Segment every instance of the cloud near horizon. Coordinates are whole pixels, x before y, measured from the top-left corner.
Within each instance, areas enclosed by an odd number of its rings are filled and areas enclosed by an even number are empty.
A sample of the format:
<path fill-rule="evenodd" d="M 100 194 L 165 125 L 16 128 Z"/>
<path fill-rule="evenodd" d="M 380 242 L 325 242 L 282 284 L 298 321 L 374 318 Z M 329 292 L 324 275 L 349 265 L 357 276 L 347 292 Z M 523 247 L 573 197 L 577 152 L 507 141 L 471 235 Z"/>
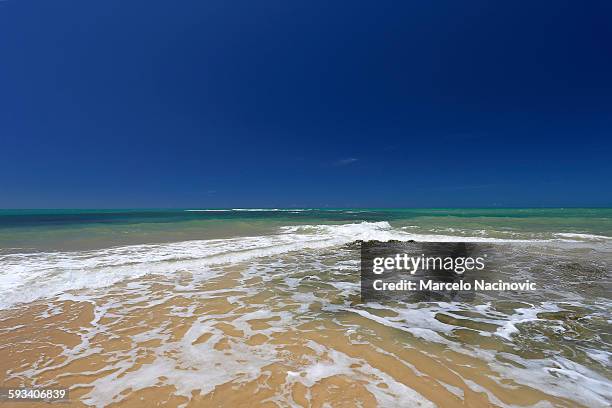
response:
<path fill-rule="evenodd" d="M 333 163 L 334 166 L 344 166 L 349 165 L 359 160 L 356 158 L 351 157 L 349 158 L 341 159 L 337 160 L 334 162 Z"/>

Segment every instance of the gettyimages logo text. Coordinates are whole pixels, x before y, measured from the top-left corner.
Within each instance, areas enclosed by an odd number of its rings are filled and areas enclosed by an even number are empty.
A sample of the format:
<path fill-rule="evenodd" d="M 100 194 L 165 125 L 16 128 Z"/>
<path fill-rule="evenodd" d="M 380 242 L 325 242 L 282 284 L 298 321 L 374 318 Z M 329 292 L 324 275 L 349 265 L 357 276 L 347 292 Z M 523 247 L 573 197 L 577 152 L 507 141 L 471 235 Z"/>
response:
<path fill-rule="evenodd" d="M 500 278 L 498 267 L 503 260 L 495 244 L 450 242 L 429 242 L 421 243 L 412 241 L 404 242 L 395 241 L 391 242 L 368 241 L 361 244 L 361 297 L 363 302 L 374 301 L 468 301 L 474 298 L 476 292 L 498 291 L 536 291 L 535 283 L 528 281 L 506 281 Z"/>

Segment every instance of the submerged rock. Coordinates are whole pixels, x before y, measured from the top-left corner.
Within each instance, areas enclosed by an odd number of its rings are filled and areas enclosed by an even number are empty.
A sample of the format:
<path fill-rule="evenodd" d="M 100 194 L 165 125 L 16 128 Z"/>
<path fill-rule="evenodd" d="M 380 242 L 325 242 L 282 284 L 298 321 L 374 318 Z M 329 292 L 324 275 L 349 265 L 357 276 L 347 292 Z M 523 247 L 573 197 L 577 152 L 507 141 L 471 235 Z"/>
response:
<path fill-rule="evenodd" d="M 549 312 L 542 312 L 537 314 L 538 319 L 553 320 L 558 320 L 562 321 L 569 320 L 576 320 L 581 318 L 585 316 L 585 314 L 572 311 L 561 310 L 563 311 Z"/>
<path fill-rule="evenodd" d="M 365 241 L 361 240 L 355 240 L 355 241 L 345 244 L 345 246 L 344 247 L 348 249 L 354 249 L 358 250 L 361 248 L 361 244 Z"/>

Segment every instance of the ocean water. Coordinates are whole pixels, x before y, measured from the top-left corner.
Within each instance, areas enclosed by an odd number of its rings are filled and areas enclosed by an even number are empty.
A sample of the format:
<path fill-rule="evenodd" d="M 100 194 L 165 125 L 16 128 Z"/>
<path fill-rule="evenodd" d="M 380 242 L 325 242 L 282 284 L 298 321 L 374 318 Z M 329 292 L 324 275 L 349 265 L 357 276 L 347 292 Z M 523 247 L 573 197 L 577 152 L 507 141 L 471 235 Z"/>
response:
<path fill-rule="evenodd" d="M 593 238 L 599 235 L 608 236 L 612 234 L 612 209 L 186 209 L 182 210 L 0 210 L 0 248 L 6 252 L 10 248 L 40 250 L 69 250 L 92 249 L 133 244 L 158 243 L 243 236 L 272 235 L 278 232 L 281 227 L 299 225 L 328 225 L 367 222 L 388 222 L 393 228 L 419 235 L 434 235 L 496 238 L 505 239 L 562 239 L 564 234 L 584 234 Z"/>
<path fill-rule="evenodd" d="M 463 399 L 475 406 L 609 406 L 612 402 L 612 344 L 611 315 L 612 209 L 186 209 L 182 210 L 0 210 L 0 361 L 0 382 L 44 386 L 67 385 L 80 404 L 105 407 L 112 402 L 129 406 L 131 398 L 143 398 L 178 406 L 216 401 L 231 392 L 237 403 L 253 401 L 255 388 L 269 390 L 261 401 L 283 406 L 316 405 L 322 398 L 339 406 L 452 405 Z M 536 281 L 538 291 L 478 294 L 471 302 L 433 302 L 380 304 L 359 302 L 359 252 L 351 242 L 371 239 L 394 240 L 481 242 L 493 246 L 506 261 L 500 273 L 504 279 Z M 27 345 L 18 342 L 25 336 L 34 339 L 46 330 L 53 334 Z"/>

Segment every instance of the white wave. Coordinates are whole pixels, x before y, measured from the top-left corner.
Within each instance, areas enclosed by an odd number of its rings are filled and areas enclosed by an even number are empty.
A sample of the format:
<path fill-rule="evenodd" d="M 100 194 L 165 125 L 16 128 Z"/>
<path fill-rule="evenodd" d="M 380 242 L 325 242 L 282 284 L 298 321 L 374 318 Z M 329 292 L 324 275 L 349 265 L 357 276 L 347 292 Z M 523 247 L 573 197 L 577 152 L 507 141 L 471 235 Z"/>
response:
<path fill-rule="evenodd" d="M 186 212 L 230 212 L 233 210 L 225 209 L 187 209 Z"/>
<path fill-rule="evenodd" d="M 135 245 L 90 251 L 72 252 L 22 253 L 0 255 L 0 308 L 7 308 L 17 303 L 30 302 L 40 298 L 53 296 L 70 290 L 99 288 L 109 286 L 121 281 L 141 277 L 148 274 L 170 274 L 181 271 L 188 271 L 199 274 L 212 274 L 210 267 L 216 265 L 243 262 L 254 258 L 278 255 L 292 251 L 321 248 L 339 245 L 358 239 L 390 239 L 395 238 L 388 223 L 363 223 L 354 225 L 332 226 L 321 229 L 316 228 L 310 233 L 293 233 L 290 227 L 275 235 L 192 241 L 163 244 Z"/>
<path fill-rule="evenodd" d="M 254 258 L 279 255 L 287 252 L 308 249 L 317 249 L 342 245 L 357 240 L 374 240 L 385 241 L 394 240 L 432 242 L 532 242 L 536 241 L 506 240 L 491 238 L 412 233 L 394 228 L 386 221 L 332 225 L 306 225 L 282 227 L 279 234 L 237 238 L 189 241 L 163 244 L 134 245 L 90 251 L 73 252 L 13 253 L 0 256 L 0 309 L 16 304 L 56 295 L 70 290 L 106 287 L 127 279 L 137 278 L 149 274 L 170 274 L 181 271 L 189 271 L 200 275 L 211 273 L 211 266 L 222 264 L 243 262 Z"/>
<path fill-rule="evenodd" d="M 612 237 L 610 237 L 602 235 L 591 234 L 581 233 L 558 233 L 554 235 L 562 238 L 566 238 L 584 240 L 594 240 L 598 241 L 607 240 L 612 240 Z"/>
<path fill-rule="evenodd" d="M 277 208 L 234 208 L 230 211 L 245 212 L 295 212 L 316 211 L 313 209 L 303 209 L 295 208 L 297 209 L 285 208 L 281 209 Z"/>
<path fill-rule="evenodd" d="M 474 242 L 497 243 L 508 243 L 549 242 L 549 240 L 517 239 L 510 239 L 454 235 L 412 233 L 401 229 L 395 229 L 386 221 L 368 222 L 336 225 L 310 225 L 288 226 L 281 228 L 287 233 L 317 233 L 323 235 L 333 235 L 339 238 L 342 237 L 346 239 L 350 242 L 356 240 L 376 240 L 383 241 L 396 240 L 405 241 L 412 240 L 420 242 Z"/>
<path fill-rule="evenodd" d="M 232 211 L 236 211 L 255 212 L 276 211 L 282 211 L 281 209 L 273 208 L 267 208 L 269 209 L 261 208 L 233 208 Z"/>

